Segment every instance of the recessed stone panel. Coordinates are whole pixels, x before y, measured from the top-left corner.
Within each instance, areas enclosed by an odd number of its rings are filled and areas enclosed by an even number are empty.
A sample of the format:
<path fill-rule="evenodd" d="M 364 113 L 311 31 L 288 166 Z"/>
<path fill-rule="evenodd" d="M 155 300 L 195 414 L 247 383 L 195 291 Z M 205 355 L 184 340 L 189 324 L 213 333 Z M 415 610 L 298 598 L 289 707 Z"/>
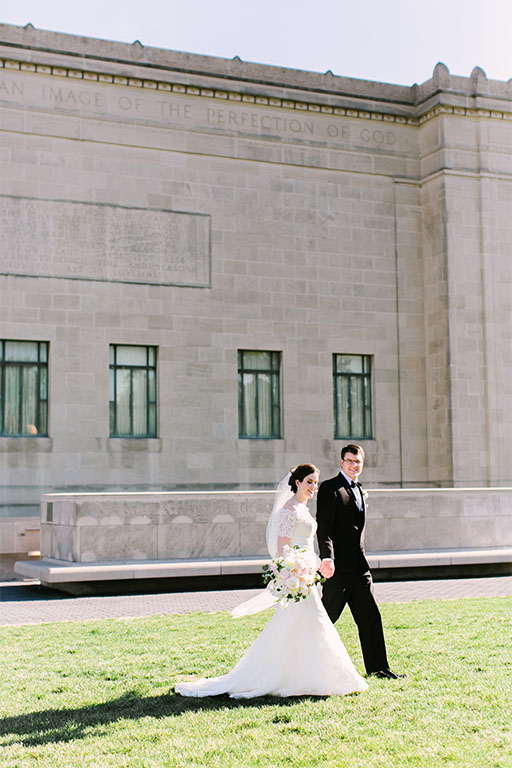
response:
<path fill-rule="evenodd" d="M 0 252 L 0 272 L 9 274 L 80 279 L 100 281 L 208 287 L 210 279 L 209 256 L 209 216 L 165 210 L 133 208 L 101 204 L 0 196 L 0 235 L 3 246 Z"/>

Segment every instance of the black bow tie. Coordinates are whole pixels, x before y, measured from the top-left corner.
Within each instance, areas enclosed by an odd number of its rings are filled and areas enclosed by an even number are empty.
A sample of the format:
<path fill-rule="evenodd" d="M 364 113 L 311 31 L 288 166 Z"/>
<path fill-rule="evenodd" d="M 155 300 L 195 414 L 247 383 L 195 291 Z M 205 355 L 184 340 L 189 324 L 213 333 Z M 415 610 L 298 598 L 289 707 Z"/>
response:
<path fill-rule="evenodd" d="M 351 481 L 351 486 L 352 488 L 357 487 L 359 487 L 359 483 L 354 482 L 356 481 Z"/>

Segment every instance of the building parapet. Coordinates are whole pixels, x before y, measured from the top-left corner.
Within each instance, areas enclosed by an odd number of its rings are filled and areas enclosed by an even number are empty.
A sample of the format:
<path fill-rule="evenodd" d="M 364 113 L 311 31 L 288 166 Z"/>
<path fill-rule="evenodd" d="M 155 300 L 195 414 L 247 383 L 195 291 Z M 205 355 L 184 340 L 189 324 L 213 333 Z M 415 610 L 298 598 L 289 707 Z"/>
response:
<path fill-rule="evenodd" d="M 228 59 L 143 46 L 138 40 L 131 44 L 95 39 L 36 29 L 29 23 L 24 28 L 0 23 L 0 68 L 31 72 L 58 77 L 168 92 L 291 109 L 301 112 L 314 112 L 408 124 L 423 122 L 443 112 L 476 118 L 512 119 L 512 79 L 506 82 L 488 79 L 481 67 L 475 67 L 469 77 L 453 76 L 442 62 L 436 65 L 431 79 L 419 85 L 406 86 L 339 76 L 330 71 L 319 73 L 241 61 L 239 57 Z"/>

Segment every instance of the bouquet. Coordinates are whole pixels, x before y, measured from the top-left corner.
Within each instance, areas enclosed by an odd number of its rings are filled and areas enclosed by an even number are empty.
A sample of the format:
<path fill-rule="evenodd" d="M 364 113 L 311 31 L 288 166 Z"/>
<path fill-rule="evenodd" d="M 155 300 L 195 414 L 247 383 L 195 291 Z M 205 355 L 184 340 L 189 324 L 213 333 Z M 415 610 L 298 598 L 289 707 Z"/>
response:
<path fill-rule="evenodd" d="M 325 580 L 312 564 L 306 549 L 301 548 L 297 545 L 291 547 L 286 545 L 282 555 L 277 555 L 270 563 L 263 566 L 263 579 L 272 593 L 284 608 L 290 600 L 298 602 L 309 595 L 314 585 Z"/>

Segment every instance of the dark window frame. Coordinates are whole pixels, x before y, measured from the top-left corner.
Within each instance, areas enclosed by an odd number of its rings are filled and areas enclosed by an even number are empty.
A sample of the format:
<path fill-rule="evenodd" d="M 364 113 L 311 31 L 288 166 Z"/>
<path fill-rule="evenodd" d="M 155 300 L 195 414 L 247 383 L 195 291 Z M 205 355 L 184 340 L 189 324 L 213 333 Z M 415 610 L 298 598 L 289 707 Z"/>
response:
<path fill-rule="evenodd" d="M 363 440 L 373 439 L 373 425 L 372 380 L 373 357 L 369 355 L 333 353 L 333 396 L 334 418 L 334 439 L 354 439 Z M 359 418 L 363 426 L 361 434 L 355 430 L 353 425 L 355 420 L 353 412 L 354 406 L 353 385 L 357 385 L 361 385 L 362 402 Z M 347 383 L 348 399 L 346 403 L 348 427 L 347 434 L 342 429 L 342 413 L 338 411 L 339 396 L 343 381 Z M 339 359 L 344 357 L 357 357 L 361 359 L 361 372 L 339 371 Z"/>
<path fill-rule="evenodd" d="M 113 376 L 112 388 L 113 394 L 113 399 L 109 399 L 109 437 L 127 439 L 148 439 L 157 438 L 157 347 L 153 345 L 123 344 L 109 344 L 109 376 Z M 136 369 L 146 371 L 146 432 L 142 434 L 134 434 L 133 380 L 133 373 Z M 118 432 L 117 371 L 126 370 L 130 371 L 130 391 L 129 398 L 130 432 Z M 138 347 L 146 350 L 146 362 L 144 365 L 117 363 L 118 348 Z M 151 398 L 150 385 L 150 371 L 154 372 L 154 399 Z M 154 428 L 151 427 L 151 413 L 154 409 Z M 153 350 L 154 363 L 150 363 L 150 354 Z"/>
<path fill-rule="evenodd" d="M 21 339 L 1 339 L 0 344 L 0 437 L 24 437 L 35 438 L 48 437 L 48 393 L 49 387 L 48 378 L 49 342 L 45 341 Z M 35 418 L 33 424 L 37 433 L 21 431 L 23 416 L 23 387 L 24 371 L 31 367 L 37 367 L 36 384 L 37 392 Z M 19 430 L 15 432 L 5 432 L 7 402 L 6 397 L 6 372 L 8 368 L 14 366 L 18 367 L 20 371 L 18 386 L 17 421 Z M 5 345 L 9 343 L 24 344 L 37 344 L 37 360 L 29 361 L 6 360 Z"/>
<path fill-rule="evenodd" d="M 238 350 L 238 401 L 239 423 L 239 439 L 249 439 L 274 440 L 282 438 L 281 417 L 281 352 L 265 350 L 245 350 Z M 270 390 L 271 434 L 261 434 L 259 419 L 259 396 L 260 388 L 257 380 L 259 375 L 271 376 Z M 249 434 L 245 420 L 246 404 L 245 400 L 246 396 L 244 382 L 244 376 L 249 374 L 256 377 L 256 383 L 255 390 L 256 396 L 253 408 L 254 416 L 257 427 L 256 434 Z M 247 367 L 244 361 L 244 356 L 253 354 L 269 354 L 269 364 L 267 368 L 261 368 Z"/>

